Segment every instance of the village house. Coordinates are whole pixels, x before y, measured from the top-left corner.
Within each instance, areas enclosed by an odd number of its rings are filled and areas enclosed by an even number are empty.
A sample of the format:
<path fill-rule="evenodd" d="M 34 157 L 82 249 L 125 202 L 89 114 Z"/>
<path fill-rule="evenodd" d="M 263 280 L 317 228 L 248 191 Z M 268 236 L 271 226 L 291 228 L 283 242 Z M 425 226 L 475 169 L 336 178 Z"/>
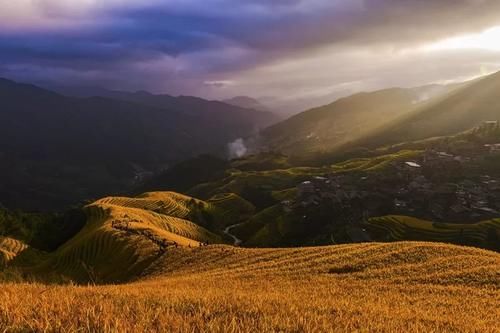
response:
<path fill-rule="evenodd" d="M 484 147 L 488 149 L 491 154 L 496 154 L 500 153 L 500 143 L 495 143 L 497 144 L 485 144 Z"/>
<path fill-rule="evenodd" d="M 315 193 L 315 189 L 314 184 L 310 181 L 304 181 L 298 185 L 298 196 L 300 197 L 304 197 Z"/>

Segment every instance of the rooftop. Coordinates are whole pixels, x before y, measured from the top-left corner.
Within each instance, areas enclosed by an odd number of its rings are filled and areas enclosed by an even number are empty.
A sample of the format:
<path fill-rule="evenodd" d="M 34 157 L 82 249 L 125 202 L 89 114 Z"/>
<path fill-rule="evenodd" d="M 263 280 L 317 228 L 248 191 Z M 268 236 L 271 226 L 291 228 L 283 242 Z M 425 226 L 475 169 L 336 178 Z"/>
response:
<path fill-rule="evenodd" d="M 413 162 L 409 161 L 404 163 L 407 164 L 405 165 L 415 168 L 421 168 L 421 165 L 420 164 Z"/>

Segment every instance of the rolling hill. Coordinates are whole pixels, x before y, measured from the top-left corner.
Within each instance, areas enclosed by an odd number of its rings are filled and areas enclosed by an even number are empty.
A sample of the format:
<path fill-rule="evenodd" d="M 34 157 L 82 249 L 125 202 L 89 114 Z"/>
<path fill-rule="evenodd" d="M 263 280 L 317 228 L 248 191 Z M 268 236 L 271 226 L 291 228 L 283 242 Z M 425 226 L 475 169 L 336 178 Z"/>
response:
<path fill-rule="evenodd" d="M 33 246 L 12 236 L 0 237 L 0 329 L 8 331 L 43 330 L 55 331 L 74 330 L 85 325 L 85 331 L 242 331 L 333 331 L 427 332 L 432 330 L 466 332 L 494 332 L 500 306 L 500 254 L 491 251 L 440 243 L 413 242 L 371 243 L 285 248 L 243 248 L 225 245 L 232 241 L 221 232 L 226 226 L 233 226 L 232 234 L 246 238 L 247 244 L 256 246 L 282 244 L 287 230 L 298 221 L 288 218 L 285 206 L 277 205 L 261 210 L 237 194 L 221 192 L 238 189 L 239 178 L 262 176 L 271 181 L 269 185 L 283 184 L 284 191 L 272 191 L 273 196 L 281 200 L 296 193 L 285 194 L 302 174 L 326 171 L 320 168 L 305 168 L 294 170 L 254 171 L 236 171 L 220 184 L 208 186 L 222 186 L 218 193 L 204 201 L 174 192 L 149 192 L 133 197 L 107 196 L 84 207 L 86 225 L 55 250 L 41 252 Z M 491 228 L 498 230 L 498 220 L 466 225 L 438 224 L 400 216 L 385 216 L 368 221 L 394 241 L 410 237 L 428 239 L 429 234 L 442 241 L 451 241 L 457 236 L 486 239 Z M 367 159 L 359 159 L 329 166 L 329 172 L 381 171 L 391 162 L 414 156 L 415 151 Z M 248 165 L 243 159 L 234 164 L 246 168 L 255 165 L 255 157 L 251 157 Z"/>
<path fill-rule="evenodd" d="M 7 237 L 0 237 L 0 269 L 8 265 L 10 261 L 12 261 L 16 256 L 27 248 L 27 245 L 20 241 L 19 240 Z"/>
<path fill-rule="evenodd" d="M 461 332 L 498 332 L 497 326 L 500 304 L 499 276 L 500 254 L 477 249 L 439 244 L 403 242 L 388 244 L 381 243 L 289 249 L 244 249 L 218 245 L 198 248 L 175 248 L 163 254 L 133 284 L 89 286 L 3 283 L 0 290 L 0 329 L 9 331 L 40 330 L 58 331 L 83 329 L 87 331 L 155 331 L 272 332 L 276 331 L 295 332 L 337 331 L 418 332 L 440 331 Z"/>
<path fill-rule="evenodd" d="M 84 207 L 87 218 L 86 224 L 81 231 L 49 255 L 47 259 L 26 270 L 36 275 L 54 273 L 78 281 L 124 281 L 136 276 L 160 255 L 174 247 L 197 247 L 204 243 L 223 243 L 224 239 L 200 226 L 206 223 L 205 219 L 218 213 L 218 208 L 214 205 L 173 192 L 153 192 L 143 194 L 135 198 L 119 197 L 106 197 Z"/>
<path fill-rule="evenodd" d="M 262 131 L 262 143 L 266 148 L 294 155 L 299 155 L 313 152 L 329 151 L 346 143 L 362 136 L 381 125 L 409 113 L 427 101 L 458 87 L 454 85 L 448 86 L 431 85 L 422 87 L 406 89 L 398 88 L 389 89 L 366 93 L 361 93 L 340 99 L 330 104 L 303 112 Z"/>
<path fill-rule="evenodd" d="M 463 224 L 455 223 L 436 223 L 406 216 L 383 216 L 369 219 L 365 224 L 368 229 L 373 231 L 372 235 L 377 239 L 377 235 L 382 240 L 389 241 L 412 240 L 429 240 L 452 243 L 456 242 L 464 244 L 468 243 L 472 245 L 481 244 L 497 251 L 500 251 L 500 219 L 496 219 L 474 223 Z"/>
<path fill-rule="evenodd" d="M 69 222 L 64 219 L 43 221 L 38 224 L 32 222 L 31 232 L 23 232 L 19 231 L 30 227 L 26 221 L 22 222 L 17 219 L 10 222 L 0 216 L 0 231 L 7 237 L 0 237 L 0 265 L 12 267 L 32 276 L 46 280 L 56 277 L 81 282 L 90 281 L 98 283 L 126 281 L 136 278 L 160 256 L 175 249 L 186 248 L 196 248 L 210 244 L 221 244 L 232 243 L 231 238 L 223 233 L 225 227 L 239 223 L 253 214 L 255 209 L 253 205 L 235 194 L 220 194 L 204 201 L 174 192 L 149 192 L 133 197 L 105 197 L 82 208 L 85 218 L 84 225 L 68 230 L 57 228 L 58 223 L 75 224 L 75 215 Z M 64 241 L 55 247 L 49 247 L 54 238 L 59 240 L 65 237 Z M 52 238 L 44 232 L 43 227 L 53 234 Z M 33 215 L 25 218 L 33 220 L 40 217 Z"/>
<path fill-rule="evenodd" d="M 461 86 L 449 93 L 429 101 L 411 112 L 387 123 L 364 136 L 347 144 L 343 148 L 348 149 L 354 146 L 361 146 L 371 148 L 408 141 L 420 140 L 433 137 L 451 135 L 467 130 L 486 121 L 495 121 L 500 119 L 500 101 L 499 97 L 500 87 L 500 72 L 488 76 Z"/>
<path fill-rule="evenodd" d="M 270 121 L 272 114 L 239 108 L 220 102 L 213 102 L 191 97 L 176 98 L 165 95 L 115 93 L 117 100 L 106 97 L 72 98 L 33 86 L 0 79 L 0 99 L 2 103 L 0 110 L 0 202 L 8 207 L 32 210 L 46 210 L 66 208 L 83 200 L 95 199 L 105 195 L 127 191 L 151 172 L 161 170 L 170 164 L 203 153 L 211 152 L 225 157 L 227 143 L 239 137 L 250 135 Z"/>

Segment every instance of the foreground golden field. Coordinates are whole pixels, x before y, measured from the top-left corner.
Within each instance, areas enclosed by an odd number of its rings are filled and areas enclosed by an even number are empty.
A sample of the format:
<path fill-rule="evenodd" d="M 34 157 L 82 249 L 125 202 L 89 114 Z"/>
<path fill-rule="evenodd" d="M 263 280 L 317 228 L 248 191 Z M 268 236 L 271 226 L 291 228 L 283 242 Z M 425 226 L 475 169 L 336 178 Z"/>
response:
<path fill-rule="evenodd" d="M 0 286 L 0 331 L 66 331 L 149 332 L 162 331 L 187 332 L 415 332 L 500 332 L 500 254 L 469 248 L 427 243 L 394 243 L 389 244 L 367 244 L 295 249 L 242 249 L 225 246 L 212 246 L 193 249 L 173 249 L 154 264 L 137 281 L 121 285 L 86 286 L 27 284 L 5 284 Z"/>

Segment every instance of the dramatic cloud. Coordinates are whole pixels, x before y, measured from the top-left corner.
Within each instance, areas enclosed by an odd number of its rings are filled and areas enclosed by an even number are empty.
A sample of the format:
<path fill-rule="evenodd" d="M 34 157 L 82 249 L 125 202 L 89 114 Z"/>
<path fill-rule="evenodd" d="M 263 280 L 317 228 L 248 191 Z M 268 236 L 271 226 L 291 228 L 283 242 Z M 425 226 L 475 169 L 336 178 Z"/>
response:
<path fill-rule="evenodd" d="M 36 82 L 52 81 L 69 84 L 95 84 L 124 89 L 146 89 L 177 94 L 197 94 L 214 98 L 238 95 L 273 96 L 289 101 L 327 99 L 354 91 L 396 85 L 408 85 L 461 79 L 500 69 L 500 48 L 494 38 L 496 30 L 489 30 L 489 37 L 484 31 L 500 25 L 500 2 L 496 0 L 287 0 L 74 0 L 17 0 L 0 2 L 0 75 Z"/>

